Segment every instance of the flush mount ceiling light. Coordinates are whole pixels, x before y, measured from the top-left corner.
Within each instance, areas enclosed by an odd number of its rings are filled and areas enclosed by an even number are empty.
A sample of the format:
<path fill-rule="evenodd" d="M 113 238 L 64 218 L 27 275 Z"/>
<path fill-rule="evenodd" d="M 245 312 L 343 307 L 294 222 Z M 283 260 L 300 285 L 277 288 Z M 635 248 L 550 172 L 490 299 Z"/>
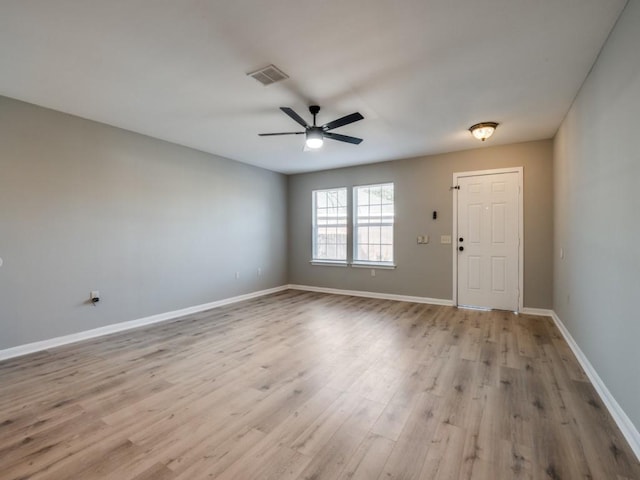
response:
<path fill-rule="evenodd" d="M 484 142 L 488 138 L 492 136 L 495 130 L 499 124 L 495 122 L 484 122 L 473 125 L 468 129 L 474 137 Z"/>

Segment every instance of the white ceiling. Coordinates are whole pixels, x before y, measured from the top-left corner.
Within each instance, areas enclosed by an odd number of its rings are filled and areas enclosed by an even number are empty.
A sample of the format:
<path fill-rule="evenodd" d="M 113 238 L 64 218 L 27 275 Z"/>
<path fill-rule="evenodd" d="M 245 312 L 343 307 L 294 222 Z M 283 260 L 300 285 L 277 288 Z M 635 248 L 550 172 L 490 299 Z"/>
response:
<path fill-rule="evenodd" d="M 12 97 L 284 173 L 302 172 L 480 147 L 466 130 L 471 124 L 483 121 L 499 121 L 501 125 L 486 146 L 552 137 L 627 0 L 179 0 L 0 0 L 0 94 Z M 302 152 L 303 136 L 257 137 L 258 132 L 297 131 L 299 126 L 278 109 L 289 105 L 310 122 L 307 106 L 314 103 L 321 105 L 319 124 L 359 110 L 366 119 L 334 131 L 364 138 L 360 146 L 328 141 L 320 152 Z M 265 87 L 245 74 L 272 63 L 291 76 L 289 80 Z"/>

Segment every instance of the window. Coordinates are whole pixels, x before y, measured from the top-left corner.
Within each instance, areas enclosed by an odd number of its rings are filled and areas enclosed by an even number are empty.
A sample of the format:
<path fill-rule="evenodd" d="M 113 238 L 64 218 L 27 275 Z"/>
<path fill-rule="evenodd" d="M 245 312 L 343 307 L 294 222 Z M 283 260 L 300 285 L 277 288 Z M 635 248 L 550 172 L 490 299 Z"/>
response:
<path fill-rule="evenodd" d="M 354 201 L 354 250 L 353 257 L 354 262 L 393 264 L 394 258 L 393 254 L 394 218 L 394 183 L 354 187 L 353 195 Z"/>
<path fill-rule="evenodd" d="M 347 258 L 347 188 L 335 188 L 333 189 L 313 191 L 313 260 L 335 262 L 346 262 Z"/>

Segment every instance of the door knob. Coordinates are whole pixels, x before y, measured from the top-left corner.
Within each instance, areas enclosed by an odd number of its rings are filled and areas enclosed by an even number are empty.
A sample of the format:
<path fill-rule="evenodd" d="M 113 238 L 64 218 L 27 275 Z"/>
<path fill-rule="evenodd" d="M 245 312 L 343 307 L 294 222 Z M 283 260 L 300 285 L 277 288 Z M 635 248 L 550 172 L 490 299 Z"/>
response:
<path fill-rule="evenodd" d="M 464 247 L 462 246 L 460 246 L 459 249 L 459 251 L 462 251 L 460 252 L 464 251 Z"/>
<path fill-rule="evenodd" d="M 464 238 L 463 240 L 463 237 L 460 237 L 459 240 L 459 242 L 463 242 Z"/>

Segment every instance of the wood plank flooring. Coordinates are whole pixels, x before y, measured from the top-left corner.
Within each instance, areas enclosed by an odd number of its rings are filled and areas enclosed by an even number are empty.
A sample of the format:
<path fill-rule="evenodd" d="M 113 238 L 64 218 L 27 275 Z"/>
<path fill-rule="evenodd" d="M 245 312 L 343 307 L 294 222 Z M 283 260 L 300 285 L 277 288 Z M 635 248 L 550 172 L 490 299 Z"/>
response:
<path fill-rule="evenodd" d="M 627 480 L 640 478 L 640 466 L 551 319 L 500 312 L 482 312 L 429 305 L 293 291 L 287 291 L 157 325 L 0 362 L 0 477 L 4 480 L 48 479 L 179 480 L 217 479 L 378 480 L 475 479 Z"/>

